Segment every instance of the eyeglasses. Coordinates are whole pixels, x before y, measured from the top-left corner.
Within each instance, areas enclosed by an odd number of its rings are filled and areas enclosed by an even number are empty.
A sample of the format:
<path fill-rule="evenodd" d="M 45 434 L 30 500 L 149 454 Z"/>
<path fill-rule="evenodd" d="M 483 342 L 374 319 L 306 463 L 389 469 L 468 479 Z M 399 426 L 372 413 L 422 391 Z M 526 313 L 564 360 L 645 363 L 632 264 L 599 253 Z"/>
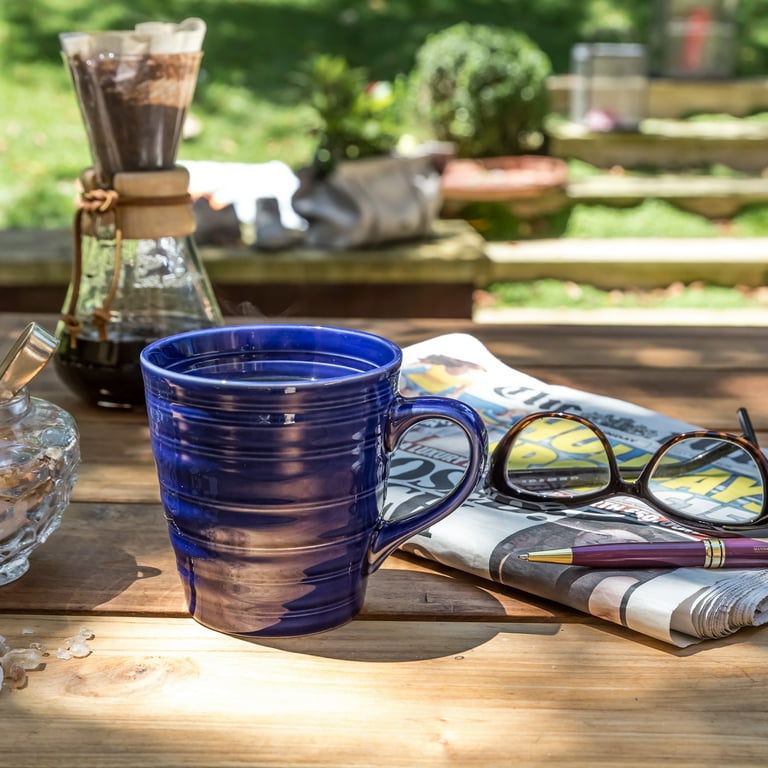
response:
<path fill-rule="evenodd" d="M 759 527 L 768 523 L 768 463 L 757 445 L 757 439 L 746 409 L 741 408 L 739 418 L 744 437 L 716 431 L 693 431 L 674 436 L 659 447 L 642 468 L 619 466 L 615 451 L 605 434 L 593 423 L 577 415 L 559 412 L 534 413 L 524 417 L 511 428 L 497 445 L 491 457 L 489 483 L 499 493 L 506 497 L 549 509 L 553 504 L 566 508 L 585 506 L 615 495 L 629 495 L 645 501 L 670 518 L 703 528 L 725 531 Z"/>

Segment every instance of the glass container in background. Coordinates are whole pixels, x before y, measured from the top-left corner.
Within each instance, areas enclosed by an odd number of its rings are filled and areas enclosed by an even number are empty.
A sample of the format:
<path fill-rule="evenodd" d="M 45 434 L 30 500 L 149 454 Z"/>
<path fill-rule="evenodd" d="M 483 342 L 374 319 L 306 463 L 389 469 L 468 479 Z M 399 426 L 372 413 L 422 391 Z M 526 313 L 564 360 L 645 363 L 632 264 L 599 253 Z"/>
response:
<path fill-rule="evenodd" d="M 571 67 L 573 82 L 571 90 L 570 117 L 573 122 L 581 124 L 593 131 L 636 130 L 647 111 L 647 63 L 645 46 L 637 43 L 581 43 L 573 46 L 571 54 Z"/>
<path fill-rule="evenodd" d="M 651 75 L 672 78 L 704 79 L 733 77 L 736 67 L 738 36 L 737 13 L 739 0 L 656 0 L 650 34 L 651 58 Z"/>

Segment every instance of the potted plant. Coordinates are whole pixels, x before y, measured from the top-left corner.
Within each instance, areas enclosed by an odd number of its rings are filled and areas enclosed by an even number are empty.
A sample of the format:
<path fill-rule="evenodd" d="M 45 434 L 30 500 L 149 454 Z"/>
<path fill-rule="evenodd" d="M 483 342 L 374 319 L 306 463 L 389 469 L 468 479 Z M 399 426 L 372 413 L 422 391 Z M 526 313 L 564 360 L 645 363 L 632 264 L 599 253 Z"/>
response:
<path fill-rule="evenodd" d="M 441 181 L 445 215 L 461 215 L 472 220 L 480 206 L 485 216 L 500 204 L 525 219 L 554 212 L 563 206 L 567 167 L 564 160 L 533 153 L 541 150 L 544 139 L 544 121 L 549 109 L 547 80 L 552 70 L 550 60 L 540 47 L 524 34 L 513 29 L 461 22 L 430 36 L 417 52 L 411 83 L 417 116 L 436 139 L 455 143 L 457 158 L 448 162 Z"/>
<path fill-rule="evenodd" d="M 351 66 L 344 57 L 325 54 L 320 54 L 310 58 L 294 77 L 300 95 L 315 114 L 316 123 L 313 129 L 317 137 L 316 151 L 312 161 L 329 172 L 340 161 L 387 155 L 393 152 L 401 132 L 398 91 L 402 88 L 400 83 L 370 82 L 366 68 Z"/>
<path fill-rule="evenodd" d="M 428 235 L 440 205 L 440 173 L 430 157 L 400 157 L 395 150 L 402 131 L 406 85 L 401 79 L 393 83 L 370 82 L 366 69 L 352 66 L 342 57 L 322 54 L 311 58 L 296 75 L 300 95 L 315 113 L 317 142 L 312 162 L 298 171 L 299 187 L 293 197 L 293 208 L 309 222 L 305 237 L 306 245 L 327 248 L 344 248 Z"/>

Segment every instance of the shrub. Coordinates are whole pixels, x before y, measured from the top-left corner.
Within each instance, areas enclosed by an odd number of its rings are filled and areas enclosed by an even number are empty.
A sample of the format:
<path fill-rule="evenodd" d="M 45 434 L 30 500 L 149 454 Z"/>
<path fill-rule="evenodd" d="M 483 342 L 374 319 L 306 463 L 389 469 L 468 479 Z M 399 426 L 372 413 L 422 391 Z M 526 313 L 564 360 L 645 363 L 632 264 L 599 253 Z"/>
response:
<path fill-rule="evenodd" d="M 397 100 L 400 89 L 397 84 L 369 82 L 367 70 L 361 67 L 351 67 L 343 57 L 326 54 L 319 54 L 310 58 L 293 76 L 299 97 L 314 111 L 317 123 L 317 147 L 314 162 L 329 168 L 341 160 L 363 158 L 391 153 L 400 134 Z"/>
<path fill-rule="evenodd" d="M 541 136 L 544 117 L 548 110 L 547 78 L 553 70 L 548 56 L 526 34 L 510 29 L 462 22 L 429 36 L 417 52 L 412 78 L 416 112 L 438 140 L 455 142 L 459 157 L 488 157 L 519 154 L 530 150 Z"/>

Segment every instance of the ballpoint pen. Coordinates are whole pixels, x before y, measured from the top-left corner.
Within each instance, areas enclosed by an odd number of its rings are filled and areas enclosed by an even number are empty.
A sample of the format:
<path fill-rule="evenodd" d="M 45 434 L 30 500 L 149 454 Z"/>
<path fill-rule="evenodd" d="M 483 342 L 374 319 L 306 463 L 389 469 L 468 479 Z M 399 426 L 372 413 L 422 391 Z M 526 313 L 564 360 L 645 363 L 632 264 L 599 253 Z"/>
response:
<path fill-rule="evenodd" d="M 709 538 L 697 541 L 644 543 L 635 542 L 598 544 L 523 553 L 519 557 L 530 562 L 553 563 L 603 568 L 686 567 L 721 568 L 768 568 L 768 539 L 732 538 L 725 539 Z"/>

